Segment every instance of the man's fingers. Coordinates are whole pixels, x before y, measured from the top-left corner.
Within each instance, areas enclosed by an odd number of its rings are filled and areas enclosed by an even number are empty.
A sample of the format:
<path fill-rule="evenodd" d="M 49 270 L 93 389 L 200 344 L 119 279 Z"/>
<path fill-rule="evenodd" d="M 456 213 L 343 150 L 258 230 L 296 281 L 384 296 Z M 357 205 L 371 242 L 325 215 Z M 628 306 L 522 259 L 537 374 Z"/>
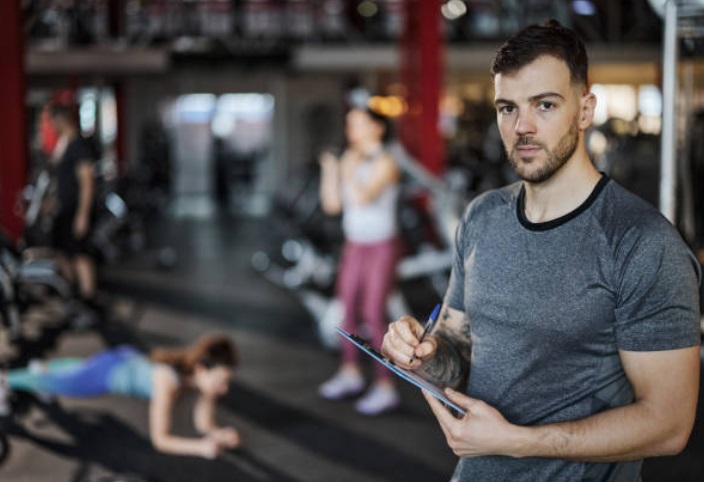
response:
<path fill-rule="evenodd" d="M 418 341 L 423 331 L 422 327 L 416 319 L 409 316 L 405 316 L 393 323 L 394 331 L 402 341 L 414 347 L 418 345 Z"/>
<path fill-rule="evenodd" d="M 387 356 L 398 362 L 406 362 L 414 355 L 415 348 L 418 344 L 418 340 L 409 325 L 415 320 L 409 317 L 404 317 L 390 324 L 389 329 L 385 336 L 382 348 L 382 352 Z"/>
<path fill-rule="evenodd" d="M 426 339 L 415 348 L 414 353 L 416 357 L 423 358 L 433 354 L 436 349 L 436 344 L 435 340 L 431 337 L 426 337 Z"/>
<path fill-rule="evenodd" d="M 436 349 L 436 343 L 431 337 L 427 337 L 423 343 L 420 343 L 420 338 L 423 334 L 424 328 L 415 318 L 408 316 L 404 316 L 390 324 L 382 345 L 382 353 L 401 367 L 408 369 L 417 369 L 422 363 L 424 358 L 429 357 L 433 354 Z"/>
<path fill-rule="evenodd" d="M 431 409 L 436 417 L 445 435 L 448 436 L 450 427 L 458 421 L 445 405 L 442 404 L 439 400 L 429 393 L 424 390 L 422 392 Z"/>
<path fill-rule="evenodd" d="M 469 411 L 472 406 L 479 402 L 479 400 L 470 397 L 463 393 L 457 391 L 450 388 L 446 388 L 445 391 L 446 396 L 453 402 Z"/>
<path fill-rule="evenodd" d="M 385 343 L 382 352 L 384 356 L 391 360 L 400 367 L 408 369 L 412 367 L 409 363 L 413 353 L 413 348 L 407 345 L 402 348 L 397 348 L 396 346 Z"/>

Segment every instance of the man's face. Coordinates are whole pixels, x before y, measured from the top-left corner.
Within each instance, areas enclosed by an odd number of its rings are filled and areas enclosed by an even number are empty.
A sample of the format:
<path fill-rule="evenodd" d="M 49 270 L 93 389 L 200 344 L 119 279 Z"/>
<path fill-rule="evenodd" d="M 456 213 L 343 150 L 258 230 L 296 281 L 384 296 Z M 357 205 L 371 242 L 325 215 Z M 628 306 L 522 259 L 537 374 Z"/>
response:
<path fill-rule="evenodd" d="M 498 127 L 510 162 L 521 179 L 534 183 L 542 183 L 549 179 L 571 159 L 581 140 L 581 133 L 591 124 L 593 109 L 593 95 L 581 92 L 582 87 L 571 83 L 569 69 L 564 62 L 554 57 L 545 55 L 538 58 L 516 72 L 497 74 L 494 79 Z"/>
<path fill-rule="evenodd" d="M 62 120 L 59 116 L 53 115 L 49 117 L 50 121 L 50 124 L 56 133 L 60 135 L 62 134 L 64 126 Z"/>

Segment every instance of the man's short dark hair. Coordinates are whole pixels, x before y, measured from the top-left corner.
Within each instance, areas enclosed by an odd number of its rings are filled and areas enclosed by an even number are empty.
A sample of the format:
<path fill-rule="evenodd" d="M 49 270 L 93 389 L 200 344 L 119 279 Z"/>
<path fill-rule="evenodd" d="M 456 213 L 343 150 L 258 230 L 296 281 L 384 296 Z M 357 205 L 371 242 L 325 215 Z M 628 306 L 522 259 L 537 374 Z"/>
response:
<path fill-rule="evenodd" d="M 557 21 L 553 19 L 543 23 L 529 26 L 510 37 L 498 50 L 491 65 L 491 73 L 493 77 L 501 73 L 514 73 L 543 55 L 549 55 L 565 62 L 570 70 L 570 79 L 573 84 L 588 84 L 588 57 L 584 44 L 574 31 L 563 26 Z"/>
<path fill-rule="evenodd" d="M 51 118 L 61 118 L 75 123 L 76 117 L 76 110 L 74 106 L 65 104 L 53 103 L 49 105 L 49 114 Z"/>

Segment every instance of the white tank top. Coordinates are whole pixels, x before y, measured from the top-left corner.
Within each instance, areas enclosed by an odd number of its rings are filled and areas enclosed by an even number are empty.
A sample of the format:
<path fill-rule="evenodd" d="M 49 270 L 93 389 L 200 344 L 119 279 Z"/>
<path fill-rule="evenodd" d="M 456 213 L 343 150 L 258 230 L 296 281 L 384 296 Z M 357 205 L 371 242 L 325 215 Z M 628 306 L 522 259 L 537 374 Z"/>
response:
<path fill-rule="evenodd" d="M 399 192 L 399 183 L 389 184 L 372 202 L 361 205 L 352 202 L 349 187 L 343 184 L 342 195 L 343 205 L 342 226 L 345 238 L 350 241 L 358 243 L 375 243 L 388 240 L 397 235 L 397 224 L 396 209 Z M 384 152 L 380 152 L 366 158 L 357 166 L 353 175 L 358 185 L 368 185 L 373 174 L 375 161 Z"/>

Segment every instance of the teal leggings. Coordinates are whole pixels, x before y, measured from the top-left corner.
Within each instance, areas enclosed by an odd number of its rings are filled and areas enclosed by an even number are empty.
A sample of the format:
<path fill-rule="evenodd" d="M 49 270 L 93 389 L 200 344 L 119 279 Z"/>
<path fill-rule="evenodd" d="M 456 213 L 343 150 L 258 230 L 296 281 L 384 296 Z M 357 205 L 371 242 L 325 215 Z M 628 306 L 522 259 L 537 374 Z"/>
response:
<path fill-rule="evenodd" d="M 9 387 L 14 390 L 21 390 L 39 393 L 77 397 L 90 397 L 110 393 L 109 379 L 114 370 L 139 354 L 134 348 L 127 346 L 122 346 L 104 351 L 86 359 L 74 358 L 66 358 L 50 360 L 46 365 L 46 370 L 35 372 L 26 368 L 9 371 L 7 379 Z"/>

